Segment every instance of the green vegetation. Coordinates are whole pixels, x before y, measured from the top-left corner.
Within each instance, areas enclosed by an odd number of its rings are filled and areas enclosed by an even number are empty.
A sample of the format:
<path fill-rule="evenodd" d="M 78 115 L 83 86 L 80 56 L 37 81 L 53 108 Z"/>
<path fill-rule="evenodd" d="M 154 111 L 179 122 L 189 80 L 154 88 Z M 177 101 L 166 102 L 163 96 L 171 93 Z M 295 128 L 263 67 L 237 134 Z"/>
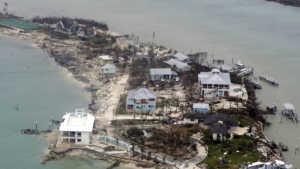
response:
<path fill-rule="evenodd" d="M 231 118 L 236 121 L 237 123 L 238 121 L 239 126 L 244 127 L 250 126 L 250 127 L 254 125 L 255 124 L 255 120 L 252 118 L 248 116 L 242 115 L 236 115 Z"/>
<path fill-rule="evenodd" d="M 96 36 L 98 37 L 93 37 L 89 39 L 87 43 L 92 44 L 103 44 L 107 43 L 107 41 L 105 37 L 103 36 Z"/>
<path fill-rule="evenodd" d="M 120 98 L 118 106 L 116 112 L 116 114 L 129 114 L 126 110 L 126 100 L 127 96 L 128 95 L 124 94 L 120 96 Z"/>
<path fill-rule="evenodd" d="M 206 132 L 205 137 L 206 142 L 208 146 L 208 155 L 206 159 L 202 162 L 208 164 L 208 168 L 211 169 L 229 169 L 227 168 L 235 169 L 239 169 L 244 163 L 249 162 L 254 162 L 259 160 L 261 156 L 261 155 L 257 150 L 257 148 L 254 140 L 246 136 L 237 136 L 230 140 L 222 142 L 214 142 L 209 138 L 207 137 L 210 137 L 209 132 Z"/>

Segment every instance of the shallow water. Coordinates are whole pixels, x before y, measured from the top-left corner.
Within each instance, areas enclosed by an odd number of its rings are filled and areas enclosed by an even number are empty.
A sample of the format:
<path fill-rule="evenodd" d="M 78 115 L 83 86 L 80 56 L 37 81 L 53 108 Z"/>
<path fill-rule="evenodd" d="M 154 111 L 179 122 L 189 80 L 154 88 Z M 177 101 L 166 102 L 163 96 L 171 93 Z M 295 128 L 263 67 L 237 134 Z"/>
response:
<path fill-rule="evenodd" d="M 171 47 L 187 52 L 199 50 L 205 50 L 219 58 L 224 58 L 230 61 L 232 57 L 236 58 L 238 57 L 247 64 L 253 66 L 258 73 L 266 73 L 279 80 L 280 84 L 280 88 L 274 88 L 264 84 L 264 90 L 257 93 L 266 105 L 275 103 L 280 105 L 284 102 L 292 102 L 296 107 L 300 108 L 300 98 L 298 89 L 300 68 L 299 46 L 300 42 L 300 8 L 295 8 L 261 0 L 190 0 L 186 1 L 178 0 L 88 0 L 53 0 L 49 1 L 31 0 L 22 1 L 18 0 L 8 0 L 9 4 L 9 10 L 17 14 L 24 15 L 28 17 L 38 15 L 58 15 L 77 16 L 87 18 L 92 18 L 101 21 L 106 21 L 113 30 L 124 33 L 135 33 L 145 40 L 150 41 L 152 37 L 152 32 L 156 32 L 156 41 Z M 270 128 L 266 129 L 266 134 L 276 141 L 281 141 L 289 145 L 291 151 L 285 154 L 288 160 L 298 167 L 300 167 L 300 155 L 294 156 L 293 150 L 296 145 L 300 145 L 300 136 L 299 125 L 292 125 L 285 121 L 279 124 L 280 116 L 276 116 L 269 119 L 275 124 Z"/>
<path fill-rule="evenodd" d="M 69 77 L 63 69 L 59 68 L 47 55 L 40 50 L 33 48 L 24 42 L 20 42 L 10 38 L 0 37 L 0 89 L 1 93 L 0 98 L 0 104 L 2 116 L 0 119 L 0 131 L 1 135 L 0 140 L 0 169 L 67 169 L 71 168 L 76 169 L 104 169 L 107 163 L 84 160 L 78 160 L 70 158 L 55 162 L 51 162 L 46 165 L 41 165 L 40 162 L 44 148 L 48 145 L 43 138 L 39 137 L 24 135 L 20 135 L 20 129 L 31 128 L 36 120 L 40 129 L 48 129 L 50 119 L 61 119 L 61 115 L 67 111 L 73 111 L 74 108 L 87 107 L 89 101 L 88 96 L 81 86 Z"/>

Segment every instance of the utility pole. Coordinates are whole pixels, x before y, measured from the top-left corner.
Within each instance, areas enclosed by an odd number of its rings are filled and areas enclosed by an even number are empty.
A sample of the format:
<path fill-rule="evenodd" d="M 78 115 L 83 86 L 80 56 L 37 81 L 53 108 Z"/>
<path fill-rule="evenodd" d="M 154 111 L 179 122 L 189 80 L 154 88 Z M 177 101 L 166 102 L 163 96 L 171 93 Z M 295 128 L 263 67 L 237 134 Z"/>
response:
<path fill-rule="evenodd" d="M 154 44 L 156 34 L 154 31 L 152 37 L 153 38 L 152 41 L 152 47 Z"/>
<path fill-rule="evenodd" d="M 8 3 L 6 2 L 4 2 L 4 6 L 3 11 L 5 16 L 6 15 L 7 17 L 8 13 Z"/>

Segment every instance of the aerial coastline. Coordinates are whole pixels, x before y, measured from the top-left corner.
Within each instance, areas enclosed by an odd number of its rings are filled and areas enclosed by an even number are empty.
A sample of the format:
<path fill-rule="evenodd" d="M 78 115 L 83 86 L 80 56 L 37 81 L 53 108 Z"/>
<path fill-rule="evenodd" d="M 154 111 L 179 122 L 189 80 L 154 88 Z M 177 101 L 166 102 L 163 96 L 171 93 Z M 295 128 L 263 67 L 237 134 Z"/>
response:
<path fill-rule="evenodd" d="M 35 30 L 27 33 L 17 30 L 13 30 L 4 28 L 0 28 L 1 34 L 31 41 L 38 47 L 39 47 L 48 53 L 60 65 L 64 67 L 73 74 L 76 79 L 82 82 L 90 93 L 91 99 L 91 103 L 89 106 L 91 113 L 95 115 L 100 122 L 97 128 L 101 128 L 104 124 L 111 125 L 111 122 L 123 119 L 131 119 L 132 115 L 124 115 L 116 114 L 121 96 L 121 95 L 126 94 L 127 90 L 140 86 L 144 81 L 144 79 L 136 81 L 130 75 L 138 72 L 131 72 L 134 64 L 142 64 L 139 59 L 133 58 L 133 54 L 136 58 L 136 50 L 141 53 L 142 52 L 154 53 L 158 57 L 162 57 L 168 54 L 173 54 L 175 50 L 170 49 L 153 44 L 144 44 L 142 48 L 130 47 L 133 38 L 129 38 L 106 30 L 99 29 L 94 32 L 102 38 L 100 44 L 95 45 L 93 41 L 82 40 L 76 36 L 72 36 L 71 38 L 59 39 L 62 34 L 54 35 L 46 30 Z M 113 55 L 117 56 L 118 68 L 120 73 L 114 77 L 102 76 L 100 71 L 102 65 L 100 64 L 101 60 L 98 56 L 103 55 Z M 272 142 L 266 141 L 270 152 L 266 152 L 264 153 L 276 154 L 271 158 L 268 154 L 266 159 L 280 159 L 280 151 L 273 152 L 271 148 L 270 149 Z M 187 90 L 181 88 L 181 83 L 174 85 L 174 89 L 182 93 L 186 93 Z M 257 123 L 256 130 L 262 131 L 261 123 Z M 147 117 L 150 119 L 155 120 L 154 115 Z M 261 135 L 262 139 L 266 140 L 263 135 Z M 206 67 L 199 66 L 201 69 Z M 239 106 L 236 106 L 237 112 Z M 183 73 L 182 76 L 184 80 L 184 73 Z M 41 28 L 45 25 L 41 24 Z M 143 60 L 144 56 L 140 56 Z M 183 86 L 186 88 L 188 84 Z M 115 134 L 113 131 L 111 134 Z"/>

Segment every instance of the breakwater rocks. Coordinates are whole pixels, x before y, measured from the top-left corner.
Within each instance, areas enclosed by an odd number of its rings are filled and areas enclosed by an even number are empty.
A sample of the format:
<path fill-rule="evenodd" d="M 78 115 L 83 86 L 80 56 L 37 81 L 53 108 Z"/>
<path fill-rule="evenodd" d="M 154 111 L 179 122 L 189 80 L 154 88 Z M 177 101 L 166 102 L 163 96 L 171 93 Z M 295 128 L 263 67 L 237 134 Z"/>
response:
<path fill-rule="evenodd" d="M 300 7 L 300 0 L 265 0 L 268 1 L 275 2 L 285 5 L 297 7 Z"/>
<path fill-rule="evenodd" d="M 41 164 L 45 164 L 50 161 L 63 159 L 64 157 L 71 156 L 76 156 L 85 157 L 89 159 L 100 160 L 106 161 L 110 163 L 110 164 L 107 168 L 107 169 L 111 169 L 117 167 L 122 163 L 133 163 L 137 166 L 147 168 L 152 168 L 156 166 L 157 166 L 157 164 L 152 162 L 149 162 L 131 158 L 126 154 L 125 156 L 119 156 L 111 155 L 103 149 L 102 149 L 98 147 L 96 149 L 92 146 L 70 146 L 72 147 L 64 148 L 55 148 L 49 149 L 47 153 L 41 161 Z"/>
<path fill-rule="evenodd" d="M 42 130 L 32 129 L 23 129 L 19 132 L 21 132 L 21 134 L 30 135 L 38 135 L 50 133 L 53 131 L 49 130 L 44 130 L 40 131 Z"/>
<path fill-rule="evenodd" d="M 61 159 L 69 155 L 73 156 L 72 155 L 73 152 L 73 155 L 83 155 L 83 154 L 89 157 L 94 159 L 101 160 L 111 161 L 114 159 L 110 156 L 105 154 L 106 153 L 96 151 L 89 148 L 83 147 L 68 147 L 70 148 L 56 149 L 58 148 L 50 149 L 48 152 L 44 157 L 41 162 L 41 164 L 45 164 L 50 161 L 57 160 Z"/>

